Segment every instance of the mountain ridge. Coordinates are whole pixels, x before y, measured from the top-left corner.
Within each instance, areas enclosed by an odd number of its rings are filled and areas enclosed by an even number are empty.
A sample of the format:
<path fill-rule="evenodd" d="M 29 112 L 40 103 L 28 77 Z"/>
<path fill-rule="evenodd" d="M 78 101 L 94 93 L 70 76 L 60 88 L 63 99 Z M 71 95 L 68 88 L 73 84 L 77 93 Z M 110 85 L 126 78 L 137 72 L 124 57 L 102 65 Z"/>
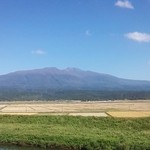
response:
<path fill-rule="evenodd" d="M 84 71 L 78 68 L 69 67 L 65 69 L 59 69 L 55 67 L 45 67 L 47 68 L 29 70 L 25 70 L 13 72 L 4 75 L 0 75 L 0 87 L 18 88 L 29 89 L 45 88 L 46 89 L 60 89 L 64 90 L 68 89 L 81 90 L 150 90 L 150 81 L 142 80 L 135 80 L 119 78 L 108 74 L 101 73 L 90 71 L 88 70 Z"/>

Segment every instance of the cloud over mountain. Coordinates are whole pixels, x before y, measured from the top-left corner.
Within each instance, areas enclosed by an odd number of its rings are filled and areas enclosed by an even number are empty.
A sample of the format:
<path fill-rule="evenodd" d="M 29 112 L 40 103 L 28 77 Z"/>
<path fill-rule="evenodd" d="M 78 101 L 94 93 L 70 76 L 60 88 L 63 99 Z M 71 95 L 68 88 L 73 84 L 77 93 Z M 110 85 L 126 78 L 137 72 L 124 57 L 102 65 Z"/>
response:
<path fill-rule="evenodd" d="M 123 8 L 132 9 L 134 9 L 134 7 L 130 1 L 126 0 L 122 1 L 123 0 L 118 0 L 115 4 L 115 6 Z"/>
<path fill-rule="evenodd" d="M 31 54 L 39 55 L 43 55 L 47 53 L 43 50 L 39 49 L 31 52 L 33 53 Z"/>
<path fill-rule="evenodd" d="M 139 42 L 150 42 L 150 34 L 138 32 L 131 32 L 126 34 L 125 33 L 125 37 L 131 40 L 133 40 Z"/>

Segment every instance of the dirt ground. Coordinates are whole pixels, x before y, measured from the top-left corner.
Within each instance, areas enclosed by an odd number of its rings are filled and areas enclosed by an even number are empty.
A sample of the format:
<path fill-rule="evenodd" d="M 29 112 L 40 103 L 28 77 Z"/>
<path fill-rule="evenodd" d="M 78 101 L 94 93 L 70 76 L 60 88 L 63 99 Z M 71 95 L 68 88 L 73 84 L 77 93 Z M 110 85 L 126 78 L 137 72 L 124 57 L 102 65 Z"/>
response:
<path fill-rule="evenodd" d="M 139 100 L 141 101 L 90 101 L 86 102 L 74 101 L 53 101 L 49 102 L 43 101 L 45 102 L 40 101 L 24 102 L 0 102 L 0 114 L 12 114 L 16 115 L 18 114 L 27 115 L 38 114 L 61 115 L 71 115 L 76 116 L 74 115 L 89 116 L 100 116 L 104 117 L 108 116 L 119 117 L 136 117 L 140 116 L 142 117 L 146 116 L 150 116 L 150 100 L 145 101 Z"/>

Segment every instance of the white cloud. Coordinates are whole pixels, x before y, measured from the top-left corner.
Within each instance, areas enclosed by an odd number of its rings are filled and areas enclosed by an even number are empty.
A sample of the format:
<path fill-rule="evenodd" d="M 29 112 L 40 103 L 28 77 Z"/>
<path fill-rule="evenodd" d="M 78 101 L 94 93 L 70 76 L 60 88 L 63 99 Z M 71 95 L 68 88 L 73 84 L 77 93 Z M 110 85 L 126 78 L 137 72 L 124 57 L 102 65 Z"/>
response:
<path fill-rule="evenodd" d="M 122 1 L 123 0 L 119 0 L 115 3 L 115 7 L 116 6 L 123 8 L 134 9 L 134 7 L 130 1 L 126 0 Z"/>
<path fill-rule="evenodd" d="M 91 30 L 86 30 L 85 33 L 86 36 L 91 36 L 92 35 L 90 31 Z"/>
<path fill-rule="evenodd" d="M 150 34 L 137 32 L 133 32 L 125 34 L 125 37 L 132 40 L 139 42 L 150 42 Z"/>
<path fill-rule="evenodd" d="M 32 51 L 32 54 L 41 55 L 47 54 L 46 53 L 46 52 L 42 50 L 39 49 L 39 50 Z"/>

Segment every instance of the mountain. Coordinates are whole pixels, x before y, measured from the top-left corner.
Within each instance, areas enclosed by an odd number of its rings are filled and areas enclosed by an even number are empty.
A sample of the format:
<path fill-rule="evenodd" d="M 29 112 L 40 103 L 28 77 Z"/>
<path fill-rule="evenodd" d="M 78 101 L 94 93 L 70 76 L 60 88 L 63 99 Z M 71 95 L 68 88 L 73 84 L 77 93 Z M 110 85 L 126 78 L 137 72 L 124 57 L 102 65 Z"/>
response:
<path fill-rule="evenodd" d="M 11 73 L 4 75 L 0 75 L 0 88 L 5 88 L 28 89 L 33 89 L 31 90 L 38 89 L 43 89 L 64 90 L 114 90 L 134 90 L 132 91 L 139 90 L 146 90 L 146 91 L 150 90 L 150 81 L 126 80 L 128 79 L 126 79 L 118 78 L 114 76 L 90 71 L 84 71 L 77 68 L 67 68 L 63 70 L 62 70 L 53 67 L 47 68 L 32 70 L 19 71 Z"/>
<path fill-rule="evenodd" d="M 67 68 L 63 70 L 58 69 L 53 67 L 47 68 L 32 70 L 19 71 L 10 73 L 5 75 L 0 75 L 0 102 L 5 100 L 9 101 L 16 100 L 59 100 L 66 99 L 71 100 L 69 99 L 78 100 L 105 100 L 112 99 L 110 100 L 119 99 L 133 99 L 131 100 L 140 99 L 150 99 L 150 81 L 146 81 L 130 80 L 119 78 L 111 75 L 105 74 L 89 71 L 84 71 L 77 68 Z"/>

